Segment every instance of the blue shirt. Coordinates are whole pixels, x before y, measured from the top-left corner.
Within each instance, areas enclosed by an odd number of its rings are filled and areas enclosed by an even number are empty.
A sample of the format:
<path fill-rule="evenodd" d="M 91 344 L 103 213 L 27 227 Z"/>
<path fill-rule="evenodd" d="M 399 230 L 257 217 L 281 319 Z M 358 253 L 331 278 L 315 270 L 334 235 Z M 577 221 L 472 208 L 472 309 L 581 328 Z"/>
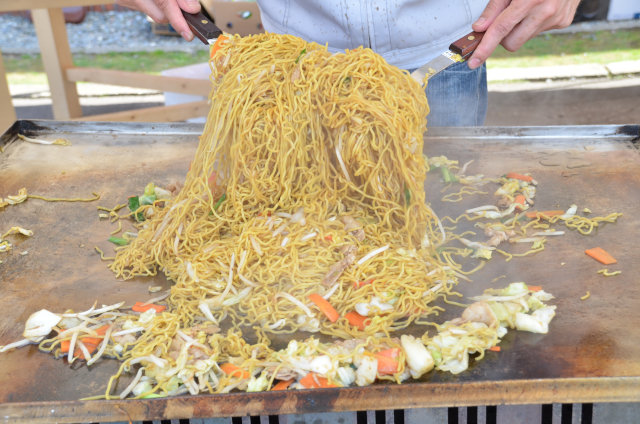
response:
<path fill-rule="evenodd" d="M 335 51 L 357 48 L 361 46 L 371 48 L 386 59 L 391 64 L 404 69 L 417 68 L 446 50 L 451 43 L 471 31 L 471 25 L 479 16 L 489 0 L 268 0 L 258 0 L 264 29 L 269 32 L 292 34 L 306 40 L 329 45 L 330 50 Z"/>

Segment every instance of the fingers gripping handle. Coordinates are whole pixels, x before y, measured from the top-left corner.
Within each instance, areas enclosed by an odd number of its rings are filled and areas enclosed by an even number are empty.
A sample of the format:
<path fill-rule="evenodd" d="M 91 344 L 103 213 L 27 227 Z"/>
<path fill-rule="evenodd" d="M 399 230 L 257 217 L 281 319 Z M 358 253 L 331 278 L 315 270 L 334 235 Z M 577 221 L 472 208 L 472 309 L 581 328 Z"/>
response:
<path fill-rule="evenodd" d="M 209 44 L 209 40 L 217 39 L 223 32 L 208 18 L 201 12 L 194 14 L 182 11 L 184 17 L 189 27 L 197 38 L 199 38 L 204 44 Z"/>
<path fill-rule="evenodd" d="M 454 42 L 450 45 L 449 49 L 455 53 L 459 54 L 463 59 L 467 59 L 475 50 L 480 43 L 484 34 L 485 33 L 472 32 Z"/>

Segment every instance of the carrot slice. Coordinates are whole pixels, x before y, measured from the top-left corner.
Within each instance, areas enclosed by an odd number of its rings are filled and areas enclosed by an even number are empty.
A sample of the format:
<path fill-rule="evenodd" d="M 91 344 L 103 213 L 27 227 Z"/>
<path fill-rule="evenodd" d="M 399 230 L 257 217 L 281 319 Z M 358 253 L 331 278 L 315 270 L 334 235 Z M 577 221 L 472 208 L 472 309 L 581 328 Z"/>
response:
<path fill-rule="evenodd" d="M 331 322 L 336 322 L 340 316 L 339 314 L 331 304 L 320 295 L 316 293 L 311 293 L 308 297 L 327 317 Z"/>
<path fill-rule="evenodd" d="M 361 315 L 354 311 L 351 311 L 347 313 L 346 312 L 345 317 L 352 326 L 356 327 L 360 330 L 363 331 L 368 324 L 369 318 Z"/>
<path fill-rule="evenodd" d="M 80 339 L 83 343 L 89 352 L 92 353 L 102 341 L 104 337 L 95 337 L 87 336 L 85 337 L 81 337 Z M 69 351 L 70 345 L 70 340 L 62 340 L 60 346 L 61 352 L 66 353 Z M 95 330 L 96 334 L 104 336 L 109 326 L 109 325 L 104 325 Z M 81 354 L 81 350 L 78 348 L 76 348 L 74 354 L 77 358 L 79 353 Z"/>
<path fill-rule="evenodd" d="M 272 391 L 286 390 L 295 380 L 296 379 L 289 379 L 291 380 L 286 380 L 280 381 L 272 387 Z"/>
<path fill-rule="evenodd" d="M 306 388 L 322 388 L 339 387 L 331 383 L 330 383 L 328 379 L 317 374 L 313 372 L 310 372 L 304 376 L 300 381 L 301 385 Z"/>
<path fill-rule="evenodd" d="M 525 196 L 521 194 L 519 194 L 515 196 L 514 201 L 516 209 L 521 210 L 527 205 L 527 202 Z"/>
<path fill-rule="evenodd" d="M 501 351 L 501 347 L 499 346 L 493 346 L 488 349 L 488 350 L 496 352 L 500 352 Z"/>
<path fill-rule="evenodd" d="M 359 288 L 369 284 L 373 283 L 374 279 L 372 278 L 365 281 L 358 281 L 354 282 L 354 288 Z"/>
<path fill-rule="evenodd" d="M 538 292 L 542 290 L 542 286 L 531 285 L 527 285 L 527 287 L 530 291 L 534 292 Z"/>
<path fill-rule="evenodd" d="M 614 258 L 607 252 L 603 249 L 599 247 L 588 249 L 584 251 L 589 256 L 605 265 L 608 265 L 617 263 L 617 260 Z"/>
<path fill-rule="evenodd" d="M 224 35 L 220 35 L 217 39 L 213 46 L 210 49 L 210 58 L 213 58 L 216 52 L 221 48 L 223 43 L 228 39 L 228 37 Z"/>
<path fill-rule="evenodd" d="M 250 378 L 250 373 L 247 371 L 231 363 L 224 363 L 220 365 L 220 368 L 223 372 L 231 377 L 234 377 L 242 379 L 246 379 Z"/>
<path fill-rule="evenodd" d="M 158 305 L 150 303 L 136 302 L 132 307 L 131 309 L 136 312 L 145 312 L 150 309 L 155 309 L 157 313 L 163 312 L 166 308 L 166 306 L 162 305 Z"/>
<path fill-rule="evenodd" d="M 394 374 L 398 372 L 399 364 L 397 358 L 399 354 L 399 348 L 391 348 L 376 353 L 375 355 L 378 363 L 377 368 L 378 374 L 383 375 L 389 375 Z"/>
<path fill-rule="evenodd" d="M 399 355 L 399 348 L 389 348 L 384 350 L 383 350 L 376 353 L 376 355 L 380 355 L 391 358 L 396 359 Z"/>
<path fill-rule="evenodd" d="M 513 172 L 510 172 L 506 174 L 506 178 L 515 179 L 516 179 L 527 182 L 532 182 L 533 178 L 529 175 L 525 175 Z"/>
<path fill-rule="evenodd" d="M 215 171 L 213 171 L 210 175 L 208 179 L 208 182 L 209 188 L 212 192 L 215 191 L 216 187 L 217 179 L 217 172 Z"/>
<path fill-rule="evenodd" d="M 547 218 L 555 216 L 563 215 L 565 212 L 564 210 L 550 210 L 546 211 L 534 211 L 528 212 L 526 213 L 526 217 L 532 219 L 543 218 Z"/>
<path fill-rule="evenodd" d="M 89 353 L 93 353 L 96 350 L 99 343 L 97 344 L 85 341 L 86 337 L 81 339 L 87 349 Z M 70 346 L 70 340 L 63 340 L 60 345 L 61 353 L 68 353 Z M 74 350 L 74 357 L 82 359 L 85 359 L 82 351 L 77 345 Z"/>

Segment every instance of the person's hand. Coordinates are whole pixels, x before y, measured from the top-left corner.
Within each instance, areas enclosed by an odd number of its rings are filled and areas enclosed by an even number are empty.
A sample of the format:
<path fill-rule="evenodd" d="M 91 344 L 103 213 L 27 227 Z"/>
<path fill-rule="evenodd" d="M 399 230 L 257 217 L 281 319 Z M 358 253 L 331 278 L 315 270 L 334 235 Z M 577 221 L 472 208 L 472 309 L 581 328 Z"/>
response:
<path fill-rule="evenodd" d="M 490 0 L 480 17 L 472 26 L 473 30 L 479 32 L 485 32 L 482 40 L 468 62 L 469 68 L 474 69 L 482 65 L 500 43 L 509 51 L 516 51 L 526 42 L 538 34 L 549 29 L 563 28 L 571 24 L 580 0 Z"/>
<path fill-rule="evenodd" d="M 200 3 L 196 0 L 116 0 L 116 3 L 125 7 L 140 11 L 148 15 L 151 19 L 157 23 L 170 23 L 175 30 L 186 40 L 190 41 L 194 38 L 193 34 L 182 15 L 181 10 L 191 13 L 196 13 L 200 11 Z"/>

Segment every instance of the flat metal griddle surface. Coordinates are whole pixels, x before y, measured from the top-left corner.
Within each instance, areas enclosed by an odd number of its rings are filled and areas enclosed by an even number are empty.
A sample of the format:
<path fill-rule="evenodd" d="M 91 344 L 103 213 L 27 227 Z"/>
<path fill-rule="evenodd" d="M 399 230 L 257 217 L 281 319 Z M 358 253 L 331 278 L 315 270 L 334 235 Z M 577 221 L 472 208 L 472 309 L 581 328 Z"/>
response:
<path fill-rule="evenodd" d="M 443 154 L 462 163 L 474 159 L 467 173 L 497 176 L 510 171 L 531 173 L 539 183 L 536 210 L 565 209 L 572 203 L 592 209 L 594 217 L 620 211 L 624 214 L 616 224 L 605 224 L 589 237 L 570 231 L 565 236 L 549 240 L 545 250 L 533 256 L 506 261 L 498 255 L 485 268 L 471 276 L 473 283 L 461 282 L 456 290 L 469 297 L 516 280 L 542 286 L 556 296 L 557 314 L 547 335 L 511 331 L 502 342 L 502 352 L 492 352 L 458 376 L 433 371 L 420 381 L 400 385 L 378 384 L 371 387 L 262 393 L 242 393 L 125 401 L 78 401 L 83 397 L 102 394 L 109 377 L 117 370 L 118 362 L 107 360 L 90 367 L 69 365 L 30 346 L 0 355 L 0 416 L 27 422 L 65 422 L 278 414 L 327 411 L 512 403 L 631 401 L 640 398 L 640 254 L 637 237 L 640 232 L 640 157 L 637 147 L 640 130 L 637 125 L 619 126 L 430 129 L 426 138 L 425 151 L 430 157 Z M 27 316 L 42 308 L 61 313 L 64 309 L 85 310 L 93 304 L 129 303 L 150 298 L 147 288 L 152 285 L 170 286 L 163 276 L 118 281 L 93 249 L 97 245 L 109 255 L 113 246 L 106 241 L 116 226 L 98 218 L 97 205 L 109 207 L 125 202 L 128 195 L 139 193 L 150 180 L 162 186 L 175 181 L 183 182 L 203 127 L 191 124 L 72 123 L 49 121 L 20 121 L 0 139 L 0 196 L 7 197 L 25 186 L 29 193 L 53 197 L 91 197 L 93 192 L 101 193 L 100 201 L 87 203 L 49 203 L 34 199 L 0 212 L 0 233 L 16 225 L 34 230 L 34 237 L 15 240 L 13 252 L 0 254 L 0 345 L 20 339 Z M 465 208 L 490 203 L 497 185 L 487 185 L 488 195 L 469 195 L 460 203 L 441 203 L 439 173 L 430 173 L 427 181 L 428 199 L 438 215 L 458 216 Z M 616 257 L 619 263 L 608 268 L 622 270 L 622 275 L 606 278 L 595 271 L 605 267 L 584 255 L 584 249 L 600 245 Z M 68 138 L 71 147 L 34 145 L 14 138 L 17 132 L 43 139 Z M 451 305 L 438 321 L 459 315 L 462 309 Z M 580 299 L 588 290 L 592 296 L 584 301 Z M 418 334 L 423 327 L 411 329 Z"/>

